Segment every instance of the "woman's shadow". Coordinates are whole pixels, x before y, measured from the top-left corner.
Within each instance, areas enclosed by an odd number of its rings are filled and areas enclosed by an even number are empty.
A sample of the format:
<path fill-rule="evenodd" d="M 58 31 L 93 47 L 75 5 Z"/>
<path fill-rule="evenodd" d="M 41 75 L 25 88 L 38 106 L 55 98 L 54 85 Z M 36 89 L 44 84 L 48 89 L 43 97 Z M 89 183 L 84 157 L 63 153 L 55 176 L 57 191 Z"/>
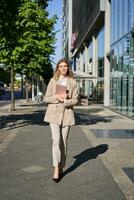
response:
<path fill-rule="evenodd" d="M 91 159 L 93 159 L 97 158 L 98 155 L 104 153 L 108 150 L 108 145 L 106 144 L 103 144 L 99 145 L 95 147 L 89 148 L 83 151 L 79 154 L 73 157 L 76 159 L 72 165 L 67 169 L 64 171 L 62 177 L 66 175 L 74 170 L 82 164 L 87 161 Z"/>

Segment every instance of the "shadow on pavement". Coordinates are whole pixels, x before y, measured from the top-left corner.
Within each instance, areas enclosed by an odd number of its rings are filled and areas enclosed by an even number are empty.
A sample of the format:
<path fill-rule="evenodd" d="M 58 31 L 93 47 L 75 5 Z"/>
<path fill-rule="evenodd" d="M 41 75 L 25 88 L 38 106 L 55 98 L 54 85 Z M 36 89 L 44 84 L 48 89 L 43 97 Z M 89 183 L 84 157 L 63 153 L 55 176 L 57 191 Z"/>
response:
<path fill-rule="evenodd" d="M 99 122 L 103 122 L 107 123 L 105 122 L 110 122 L 114 116 L 106 116 L 108 117 L 104 116 L 106 117 L 95 115 L 85 114 L 79 113 L 75 113 L 75 119 L 76 125 L 91 125 L 95 124 Z"/>
<path fill-rule="evenodd" d="M 102 108 L 90 108 L 88 109 L 76 109 L 74 110 L 75 114 L 75 117 L 76 125 L 92 125 L 100 122 L 104 122 L 105 123 L 110 122 L 114 119 L 122 119 L 122 116 L 119 115 L 103 116 L 99 114 L 96 113 L 100 112 L 105 110 Z"/>
<path fill-rule="evenodd" d="M 92 108 L 86 109 L 88 108 L 84 109 L 84 106 L 83 109 L 77 109 L 79 108 L 75 109 L 75 112 L 80 114 L 81 113 L 87 114 L 92 113 L 96 113 L 100 112 L 104 110 L 103 108 Z"/>
<path fill-rule="evenodd" d="M 7 116 L 4 115 L 0 117 L 0 130 L 4 128 L 6 128 L 6 130 L 10 130 L 13 129 L 18 128 L 29 125 L 47 125 L 49 124 L 43 121 L 44 120 L 44 116 L 45 112 L 43 111 L 37 110 L 39 111 L 29 111 L 29 113 L 18 113 L 10 114 Z"/>
<path fill-rule="evenodd" d="M 25 126 L 30 125 L 48 125 L 49 124 L 43 121 L 44 119 L 45 112 L 43 106 L 44 105 L 38 105 L 39 109 L 39 110 L 34 111 L 26 109 L 26 110 L 19 111 L 19 113 L 15 112 L 16 113 L 10 113 L 7 115 L 1 115 L 0 118 L 0 130 L 4 128 L 6 128 L 6 130 L 8 130 Z M 90 113 L 90 109 L 89 111 L 87 110 L 85 114 L 85 110 L 79 112 L 77 109 L 75 112 L 75 117 L 76 125 L 90 125 L 95 124 L 99 122 L 105 122 L 105 123 L 109 122 L 114 118 L 117 116 L 99 116 L 96 114 L 93 115 L 88 113 Z"/>
<path fill-rule="evenodd" d="M 65 171 L 64 170 L 63 174 L 62 178 L 63 177 L 68 174 L 75 170 L 78 167 L 82 164 L 88 161 L 89 160 L 97 158 L 98 155 L 104 153 L 108 150 L 108 145 L 106 144 L 103 144 L 99 145 L 95 147 L 89 148 L 83 151 L 79 154 L 73 157 L 76 159 L 72 165 Z"/>

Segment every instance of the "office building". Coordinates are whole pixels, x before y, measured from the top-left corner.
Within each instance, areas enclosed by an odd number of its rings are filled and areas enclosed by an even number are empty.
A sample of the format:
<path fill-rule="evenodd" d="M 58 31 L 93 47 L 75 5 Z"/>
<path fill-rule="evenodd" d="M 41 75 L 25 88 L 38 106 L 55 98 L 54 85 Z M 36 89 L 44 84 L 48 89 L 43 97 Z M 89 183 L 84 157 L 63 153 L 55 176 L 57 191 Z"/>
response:
<path fill-rule="evenodd" d="M 77 0 L 63 0 L 63 56 L 67 57 L 71 62 L 73 71 L 80 71 L 92 76 L 90 77 L 92 78 L 79 80 L 82 93 L 91 101 L 104 104 L 104 106 L 108 107 L 127 116 L 132 117 L 134 116 L 134 11 L 134 0 L 83 0 L 85 1 Z"/>

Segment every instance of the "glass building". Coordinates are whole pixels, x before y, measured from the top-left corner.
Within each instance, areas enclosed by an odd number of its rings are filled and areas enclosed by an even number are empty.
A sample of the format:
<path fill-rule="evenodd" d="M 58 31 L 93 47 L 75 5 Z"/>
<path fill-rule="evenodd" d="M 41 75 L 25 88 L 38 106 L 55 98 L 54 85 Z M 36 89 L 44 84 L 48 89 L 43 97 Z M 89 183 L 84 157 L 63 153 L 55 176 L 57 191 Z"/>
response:
<path fill-rule="evenodd" d="M 84 80 L 80 81 L 80 86 L 82 89 L 82 94 L 89 98 L 89 102 L 103 103 L 105 107 L 109 107 L 117 112 L 119 112 L 126 116 L 130 117 L 134 117 L 134 0 L 63 0 L 63 2 L 66 6 L 63 7 L 67 9 L 67 4 L 70 9 L 70 12 L 64 12 L 65 25 L 64 27 L 66 31 L 67 23 L 70 31 L 65 37 L 66 45 L 64 45 L 64 50 L 68 49 L 68 56 L 70 53 L 70 57 L 67 57 L 73 62 L 72 69 L 75 71 L 80 71 L 92 76 L 91 80 Z M 70 45 L 69 39 L 72 38 L 72 42 Z M 64 54 L 66 57 L 67 53 Z M 65 15 L 69 15 L 68 17 Z"/>
<path fill-rule="evenodd" d="M 97 62 L 98 68 L 98 74 L 97 89 L 96 93 L 97 97 L 96 99 L 98 103 L 103 103 L 104 95 L 104 26 L 98 34 L 98 51 L 97 56 L 98 54 L 98 64 Z"/>
<path fill-rule="evenodd" d="M 121 112 L 125 115 L 132 117 L 134 116 L 134 11 L 133 13 L 134 7 L 134 0 L 112 0 L 111 3 L 111 28 L 112 26 L 111 35 L 111 52 L 110 61 L 111 65 L 110 70 L 110 106 L 117 111 Z"/>

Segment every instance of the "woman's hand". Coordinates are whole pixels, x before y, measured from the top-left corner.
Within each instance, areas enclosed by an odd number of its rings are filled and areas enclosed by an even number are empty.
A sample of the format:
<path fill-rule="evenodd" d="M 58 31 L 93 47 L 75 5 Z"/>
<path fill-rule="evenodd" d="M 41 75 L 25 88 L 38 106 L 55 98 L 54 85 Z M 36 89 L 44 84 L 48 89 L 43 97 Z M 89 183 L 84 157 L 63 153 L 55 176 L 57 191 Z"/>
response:
<path fill-rule="evenodd" d="M 67 96 L 67 94 L 58 94 L 57 93 L 56 98 L 59 102 L 63 103 Z"/>

